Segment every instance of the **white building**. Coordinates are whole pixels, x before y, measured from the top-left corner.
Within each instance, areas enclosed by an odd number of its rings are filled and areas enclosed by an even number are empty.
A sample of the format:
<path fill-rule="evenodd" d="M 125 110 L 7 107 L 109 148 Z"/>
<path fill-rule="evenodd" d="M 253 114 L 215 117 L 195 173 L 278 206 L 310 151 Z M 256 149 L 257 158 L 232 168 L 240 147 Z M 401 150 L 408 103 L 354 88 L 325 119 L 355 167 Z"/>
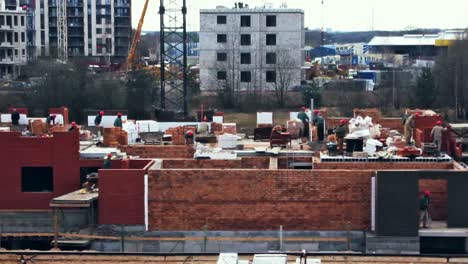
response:
<path fill-rule="evenodd" d="M 261 90 L 269 90 L 274 89 L 275 84 L 283 82 L 287 79 L 287 86 L 299 85 L 301 80 L 301 67 L 304 62 L 304 11 L 299 9 L 247 8 L 234 8 L 218 7 L 214 9 L 200 9 L 200 78 L 202 91 L 213 91 L 227 86 L 243 91 L 254 89 Z"/>
<path fill-rule="evenodd" d="M 7 7 L 5 0 L 1 0 L 0 3 L 0 78 L 1 80 L 16 78 L 20 73 L 21 66 L 25 65 L 27 61 L 26 30 L 26 12 L 18 6 L 12 7 Z"/>
<path fill-rule="evenodd" d="M 115 57 L 123 59 L 127 56 L 132 33 L 131 22 L 131 0 L 66 0 L 67 16 L 68 53 L 70 57 L 75 57 L 90 56 L 107 60 Z M 28 27 L 31 34 L 27 34 L 31 52 L 35 52 L 34 56 L 57 56 L 57 0 L 20 0 L 22 6 L 27 7 L 28 13 Z"/>

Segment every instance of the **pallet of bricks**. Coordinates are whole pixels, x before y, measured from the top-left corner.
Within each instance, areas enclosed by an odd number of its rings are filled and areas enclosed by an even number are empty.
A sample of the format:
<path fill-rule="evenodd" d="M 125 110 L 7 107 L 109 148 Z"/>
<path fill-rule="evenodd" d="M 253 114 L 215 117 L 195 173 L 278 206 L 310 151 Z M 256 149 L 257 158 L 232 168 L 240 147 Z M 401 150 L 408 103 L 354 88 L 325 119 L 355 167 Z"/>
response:
<path fill-rule="evenodd" d="M 361 109 L 355 108 L 353 111 L 355 117 L 359 115 L 363 118 L 367 117 L 368 116 L 372 118 L 372 123 L 374 124 L 378 124 L 380 123 L 381 115 L 380 111 L 376 108 L 371 108 Z"/>
<path fill-rule="evenodd" d="M 190 130 L 196 133 L 197 130 L 195 126 L 179 126 L 179 127 L 167 129 L 165 133 L 169 135 L 171 135 L 173 145 L 185 145 L 185 136 L 186 132 Z"/>
<path fill-rule="evenodd" d="M 103 128 L 103 142 L 104 146 L 111 147 L 116 147 L 120 145 L 128 145 L 128 139 L 127 132 L 123 130 L 119 127 L 112 127 L 108 128 Z"/>

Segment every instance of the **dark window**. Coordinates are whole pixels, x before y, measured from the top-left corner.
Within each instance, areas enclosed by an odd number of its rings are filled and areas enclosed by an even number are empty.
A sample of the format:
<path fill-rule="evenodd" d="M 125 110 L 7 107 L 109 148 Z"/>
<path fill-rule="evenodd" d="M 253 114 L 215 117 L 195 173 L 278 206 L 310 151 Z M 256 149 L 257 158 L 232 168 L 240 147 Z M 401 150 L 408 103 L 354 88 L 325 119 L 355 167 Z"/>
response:
<path fill-rule="evenodd" d="M 23 32 L 21 32 L 21 42 L 25 42 L 26 41 L 25 38 L 25 33 Z"/>
<path fill-rule="evenodd" d="M 251 17 L 249 16 L 241 16 L 241 27 L 250 27 L 251 25 Z"/>
<path fill-rule="evenodd" d="M 266 64 L 276 64 L 276 53 L 266 53 Z"/>
<path fill-rule="evenodd" d="M 251 82 L 251 72 L 249 71 L 242 71 L 241 74 L 241 82 L 247 82 L 247 83 Z"/>
<path fill-rule="evenodd" d="M 25 17 L 23 16 L 21 16 L 21 26 L 24 26 L 25 24 Z"/>
<path fill-rule="evenodd" d="M 22 167 L 21 186 L 22 192 L 53 192 L 53 167 Z"/>
<path fill-rule="evenodd" d="M 227 78 L 227 72 L 225 71 L 218 71 L 217 74 L 217 79 L 220 80 L 226 80 Z"/>
<path fill-rule="evenodd" d="M 269 27 L 276 27 L 276 16 L 272 15 L 268 15 L 267 17 L 266 15 L 266 26 Z"/>
<path fill-rule="evenodd" d="M 266 45 L 276 45 L 276 35 L 274 34 L 267 34 L 266 37 Z"/>
<path fill-rule="evenodd" d="M 218 34 L 217 37 L 217 42 L 220 43 L 226 43 L 227 41 L 227 35 L 225 34 Z"/>
<path fill-rule="evenodd" d="M 217 53 L 217 61 L 227 61 L 227 53 Z"/>
<path fill-rule="evenodd" d="M 96 34 L 102 34 L 102 28 L 96 28 Z"/>
<path fill-rule="evenodd" d="M 251 54 L 249 53 L 241 53 L 241 57 L 240 58 L 241 64 L 250 64 L 251 62 Z"/>
<path fill-rule="evenodd" d="M 274 71 L 267 71 L 266 74 L 266 82 L 276 82 L 276 72 Z"/>
<path fill-rule="evenodd" d="M 18 36 L 18 32 L 15 32 L 14 35 L 14 42 L 17 43 L 19 41 Z"/>
<path fill-rule="evenodd" d="M 217 16 L 217 24 L 226 24 L 227 22 L 227 17 L 225 16 Z"/>
<path fill-rule="evenodd" d="M 251 45 L 251 35 L 249 34 L 241 34 L 241 45 Z"/>
<path fill-rule="evenodd" d="M 14 26 L 18 26 L 18 17 L 16 16 L 14 16 Z"/>

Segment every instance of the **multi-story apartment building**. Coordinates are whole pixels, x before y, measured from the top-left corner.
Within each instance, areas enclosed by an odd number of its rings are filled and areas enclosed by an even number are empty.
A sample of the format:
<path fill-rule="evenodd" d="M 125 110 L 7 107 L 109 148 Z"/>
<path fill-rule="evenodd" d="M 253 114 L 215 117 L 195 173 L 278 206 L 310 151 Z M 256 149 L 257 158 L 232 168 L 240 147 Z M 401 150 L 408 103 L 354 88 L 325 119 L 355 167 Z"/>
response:
<path fill-rule="evenodd" d="M 17 5 L 13 5 L 10 1 L 0 0 L 0 78 L 2 80 L 15 78 L 20 74 L 21 66 L 26 64 L 27 60 L 26 33 L 26 12 Z"/>
<path fill-rule="evenodd" d="M 206 91 L 211 91 L 228 86 L 232 89 L 236 89 L 240 91 L 252 89 L 261 90 L 271 90 L 280 83 L 289 86 L 300 84 L 301 78 L 301 68 L 304 62 L 304 11 L 299 9 L 247 8 L 232 8 L 218 7 L 214 9 L 201 9 L 200 14 L 200 70 L 201 90 Z"/>
<path fill-rule="evenodd" d="M 97 58 L 114 58 L 118 60 L 125 58 L 127 55 L 132 32 L 131 23 L 131 0 L 67 0 L 66 5 L 68 45 L 68 53 L 69 57 L 89 56 Z M 55 56 L 57 53 L 57 0 L 19 0 L 22 6 L 26 6 L 28 11 L 28 29 L 35 34 L 28 34 L 30 45 L 34 51 L 36 56 Z"/>

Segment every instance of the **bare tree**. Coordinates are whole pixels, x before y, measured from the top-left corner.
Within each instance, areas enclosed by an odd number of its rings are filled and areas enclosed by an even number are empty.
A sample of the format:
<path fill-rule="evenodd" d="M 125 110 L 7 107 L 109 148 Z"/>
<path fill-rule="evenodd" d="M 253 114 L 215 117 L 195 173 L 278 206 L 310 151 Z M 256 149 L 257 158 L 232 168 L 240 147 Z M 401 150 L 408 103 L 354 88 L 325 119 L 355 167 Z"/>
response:
<path fill-rule="evenodd" d="M 296 65 L 294 57 L 289 50 L 276 50 L 276 63 L 273 68 L 275 73 L 269 73 L 277 76 L 268 76 L 277 79 L 273 84 L 276 99 L 279 106 L 282 107 L 284 106 L 286 97 L 288 91 L 291 86 L 294 79 L 294 73 L 299 70 Z"/>

